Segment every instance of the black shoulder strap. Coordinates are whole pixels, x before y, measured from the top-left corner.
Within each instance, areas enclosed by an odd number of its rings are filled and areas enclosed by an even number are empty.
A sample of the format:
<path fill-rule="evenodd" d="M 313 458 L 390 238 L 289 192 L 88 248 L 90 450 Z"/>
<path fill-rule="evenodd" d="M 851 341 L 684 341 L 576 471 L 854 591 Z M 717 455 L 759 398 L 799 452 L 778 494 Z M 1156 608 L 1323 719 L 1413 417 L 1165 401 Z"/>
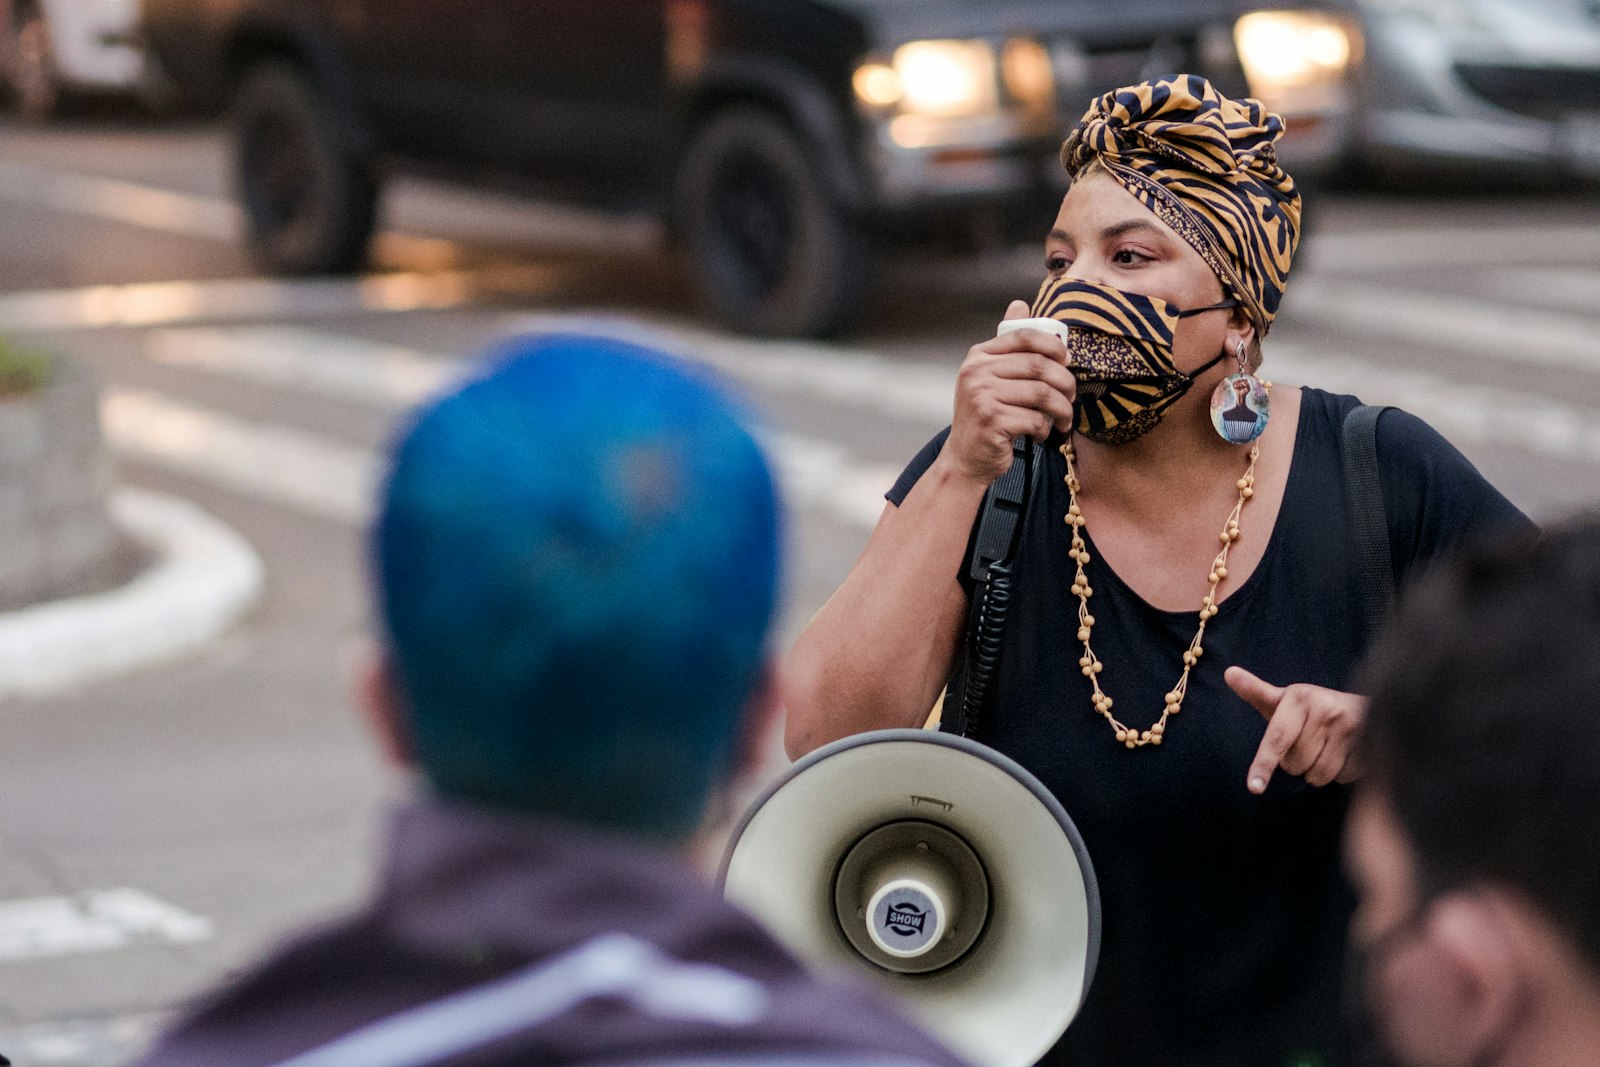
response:
<path fill-rule="evenodd" d="M 1387 407 L 1362 405 L 1351 410 L 1344 419 L 1342 441 L 1342 468 L 1356 529 L 1359 570 L 1369 635 L 1377 633 L 1395 596 L 1395 581 L 1387 519 L 1377 459 L 1376 435 L 1378 420 Z"/>
<path fill-rule="evenodd" d="M 1023 517 L 1040 481 L 1044 465 L 1044 447 L 1029 437 L 1018 437 L 1013 443 L 1013 461 L 1008 471 L 994 482 L 985 494 L 966 562 L 966 571 L 973 584 L 966 627 L 946 689 L 940 723 L 941 731 L 971 737 L 997 665 L 1011 594 L 1012 564 Z"/>

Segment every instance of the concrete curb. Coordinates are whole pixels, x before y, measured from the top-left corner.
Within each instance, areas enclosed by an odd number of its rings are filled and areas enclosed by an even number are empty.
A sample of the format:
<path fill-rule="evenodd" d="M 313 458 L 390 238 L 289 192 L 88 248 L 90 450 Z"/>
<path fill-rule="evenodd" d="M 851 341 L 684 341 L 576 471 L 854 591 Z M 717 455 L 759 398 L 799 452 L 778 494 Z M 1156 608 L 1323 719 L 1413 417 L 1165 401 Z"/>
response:
<path fill-rule="evenodd" d="M 126 487 L 111 494 L 110 507 L 114 523 L 155 557 L 153 562 L 127 585 L 102 593 L 38 604 L 0 616 L 0 698 L 46 695 L 172 657 L 199 646 L 229 628 L 259 600 L 264 580 L 263 564 L 252 546 L 240 535 L 187 500 Z"/>

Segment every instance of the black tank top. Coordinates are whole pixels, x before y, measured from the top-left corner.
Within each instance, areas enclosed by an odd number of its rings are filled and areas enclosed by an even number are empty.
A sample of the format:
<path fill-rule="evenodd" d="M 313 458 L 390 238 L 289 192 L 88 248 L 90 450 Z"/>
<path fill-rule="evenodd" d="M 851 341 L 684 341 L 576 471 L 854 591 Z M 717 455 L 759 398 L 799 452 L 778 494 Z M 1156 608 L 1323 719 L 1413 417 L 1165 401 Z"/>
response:
<path fill-rule="evenodd" d="M 1098 877 L 1104 914 L 1098 971 L 1082 1013 L 1044 1063 L 1092 1067 L 1291 1067 L 1336 1064 L 1345 936 L 1353 898 L 1341 872 L 1339 844 L 1348 791 L 1339 785 L 1318 789 L 1278 771 L 1263 797 L 1246 792 L 1246 772 L 1266 728 L 1262 716 L 1225 687 L 1223 669 L 1236 663 L 1274 684 L 1309 683 L 1350 692 L 1367 639 L 1352 520 L 1339 464 L 1342 420 L 1358 400 L 1305 388 L 1291 469 L 1276 525 L 1269 533 L 1244 514 L 1244 536 L 1271 537 L 1259 565 L 1208 624 L 1202 661 L 1191 677 L 1182 712 L 1169 721 L 1163 745 L 1127 750 L 1092 706 L 1088 681 L 1080 674 L 1076 596 L 1072 596 L 1063 458 L 1049 449 L 1040 499 L 1024 521 L 1004 650 L 978 738 L 1016 759 L 1055 793 L 1082 833 Z M 1378 452 L 1396 574 L 1401 577 L 1475 534 L 1531 524 L 1447 442 L 1413 415 L 1391 410 L 1379 421 Z M 1195 609 L 1171 613 L 1150 606 L 1107 567 L 1096 550 L 1088 527 L 1095 651 L 1105 665 L 1100 681 L 1122 722 L 1145 729 L 1157 719 L 1196 628 L 1205 575 L 1196 574 Z M 897 505 L 939 452 L 948 430 L 921 450 L 886 497 Z"/>

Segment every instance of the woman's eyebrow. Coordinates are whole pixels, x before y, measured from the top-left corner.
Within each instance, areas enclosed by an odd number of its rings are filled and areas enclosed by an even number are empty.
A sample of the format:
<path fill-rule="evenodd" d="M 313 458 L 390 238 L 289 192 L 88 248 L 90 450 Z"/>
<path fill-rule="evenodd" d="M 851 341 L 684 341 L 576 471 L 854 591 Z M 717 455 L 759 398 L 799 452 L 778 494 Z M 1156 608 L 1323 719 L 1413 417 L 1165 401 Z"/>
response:
<path fill-rule="evenodd" d="M 1154 238 L 1161 239 L 1165 237 L 1160 228 L 1150 221 L 1139 219 L 1131 219 L 1110 226 L 1104 229 L 1101 234 L 1102 241 L 1110 242 L 1135 231 L 1143 232 Z"/>

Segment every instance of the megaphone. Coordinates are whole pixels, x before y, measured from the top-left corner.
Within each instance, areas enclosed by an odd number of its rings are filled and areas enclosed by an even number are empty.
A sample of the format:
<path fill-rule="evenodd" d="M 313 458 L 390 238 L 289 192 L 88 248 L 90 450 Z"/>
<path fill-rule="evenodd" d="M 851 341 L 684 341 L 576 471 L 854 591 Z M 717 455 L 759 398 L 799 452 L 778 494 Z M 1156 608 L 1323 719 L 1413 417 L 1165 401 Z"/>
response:
<path fill-rule="evenodd" d="M 1060 804 L 1036 778 L 1009 758 L 969 739 L 909 728 L 860 734 L 823 747 L 798 762 L 753 805 L 735 829 L 724 855 L 718 882 L 726 897 L 756 916 L 794 953 L 815 965 L 852 967 L 881 983 L 931 1032 L 969 1060 L 991 1067 L 1027 1067 L 1052 1047 L 1076 1015 L 1092 981 L 1099 948 L 1100 912 L 1097 882 L 1080 836 Z"/>

